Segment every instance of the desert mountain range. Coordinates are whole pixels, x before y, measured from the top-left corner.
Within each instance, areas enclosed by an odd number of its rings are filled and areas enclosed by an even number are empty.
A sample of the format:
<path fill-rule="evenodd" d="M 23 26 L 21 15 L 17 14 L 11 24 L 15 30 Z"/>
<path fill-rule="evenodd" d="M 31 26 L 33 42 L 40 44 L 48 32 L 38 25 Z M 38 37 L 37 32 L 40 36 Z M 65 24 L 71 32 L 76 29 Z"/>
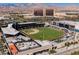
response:
<path fill-rule="evenodd" d="M 71 5 L 67 6 L 69 5 L 63 7 L 59 6 L 57 6 L 47 3 L 42 4 L 44 3 L 0 3 L 0 12 L 5 12 L 3 13 L 8 12 L 20 12 L 31 13 L 33 9 L 47 8 L 49 8 L 57 10 L 79 10 L 79 4 L 78 6 L 76 5 Z"/>

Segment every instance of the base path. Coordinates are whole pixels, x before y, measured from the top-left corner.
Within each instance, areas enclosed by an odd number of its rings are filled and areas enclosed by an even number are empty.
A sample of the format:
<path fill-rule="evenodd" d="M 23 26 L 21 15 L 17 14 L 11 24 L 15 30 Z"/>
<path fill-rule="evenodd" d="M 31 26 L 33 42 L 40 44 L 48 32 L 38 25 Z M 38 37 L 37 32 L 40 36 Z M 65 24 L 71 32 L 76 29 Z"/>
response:
<path fill-rule="evenodd" d="M 30 29 L 34 31 L 27 34 L 35 34 L 39 32 L 39 30 L 37 29 Z"/>

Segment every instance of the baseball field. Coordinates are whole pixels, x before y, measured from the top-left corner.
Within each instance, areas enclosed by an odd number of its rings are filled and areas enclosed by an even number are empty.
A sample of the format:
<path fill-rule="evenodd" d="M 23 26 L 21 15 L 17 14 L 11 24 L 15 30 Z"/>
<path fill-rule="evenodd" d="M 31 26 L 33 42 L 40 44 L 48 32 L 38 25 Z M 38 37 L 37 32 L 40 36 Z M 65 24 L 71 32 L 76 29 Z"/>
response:
<path fill-rule="evenodd" d="M 63 37 L 64 32 L 62 30 L 58 30 L 57 28 L 57 30 L 53 28 L 43 27 L 38 28 L 26 29 L 20 30 L 30 36 L 32 39 L 41 40 L 55 40 L 61 37 L 62 35 Z"/>

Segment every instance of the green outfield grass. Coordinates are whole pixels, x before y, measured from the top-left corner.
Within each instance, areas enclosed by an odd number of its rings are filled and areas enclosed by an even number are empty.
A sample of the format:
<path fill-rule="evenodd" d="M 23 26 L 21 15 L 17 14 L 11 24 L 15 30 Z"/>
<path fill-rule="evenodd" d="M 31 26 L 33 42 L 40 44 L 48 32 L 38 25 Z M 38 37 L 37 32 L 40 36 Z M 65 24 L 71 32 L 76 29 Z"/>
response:
<path fill-rule="evenodd" d="M 30 34 L 29 36 L 34 39 L 43 40 L 53 40 L 57 39 L 63 35 L 65 33 L 63 31 L 54 29 L 52 28 L 43 27 L 39 28 L 36 28 L 40 31 L 38 33 L 34 34 Z M 29 31 L 29 32 L 33 30 L 28 29 L 24 29 L 22 30 L 25 34 L 26 33 Z"/>

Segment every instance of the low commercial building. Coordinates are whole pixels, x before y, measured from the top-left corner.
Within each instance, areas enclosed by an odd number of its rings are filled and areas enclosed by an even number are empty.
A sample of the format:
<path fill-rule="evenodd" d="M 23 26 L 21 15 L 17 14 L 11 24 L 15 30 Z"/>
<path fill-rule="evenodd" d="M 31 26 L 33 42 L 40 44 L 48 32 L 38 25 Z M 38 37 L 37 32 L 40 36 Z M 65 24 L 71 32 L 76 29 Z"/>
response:
<path fill-rule="evenodd" d="M 60 27 L 64 27 L 71 30 L 79 30 L 79 22 L 73 21 L 53 21 L 53 25 L 56 25 Z"/>
<path fill-rule="evenodd" d="M 54 15 L 54 17 L 61 18 L 65 17 L 69 17 L 73 18 L 74 17 L 78 17 L 79 15 L 79 10 L 55 10 Z"/>
<path fill-rule="evenodd" d="M 52 49 L 52 46 L 51 45 L 48 45 L 40 47 L 34 49 L 26 50 L 28 51 L 19 52 L 18 55 L 30 55 L 37 54 L 46 50 L 48 50 Z"/>

